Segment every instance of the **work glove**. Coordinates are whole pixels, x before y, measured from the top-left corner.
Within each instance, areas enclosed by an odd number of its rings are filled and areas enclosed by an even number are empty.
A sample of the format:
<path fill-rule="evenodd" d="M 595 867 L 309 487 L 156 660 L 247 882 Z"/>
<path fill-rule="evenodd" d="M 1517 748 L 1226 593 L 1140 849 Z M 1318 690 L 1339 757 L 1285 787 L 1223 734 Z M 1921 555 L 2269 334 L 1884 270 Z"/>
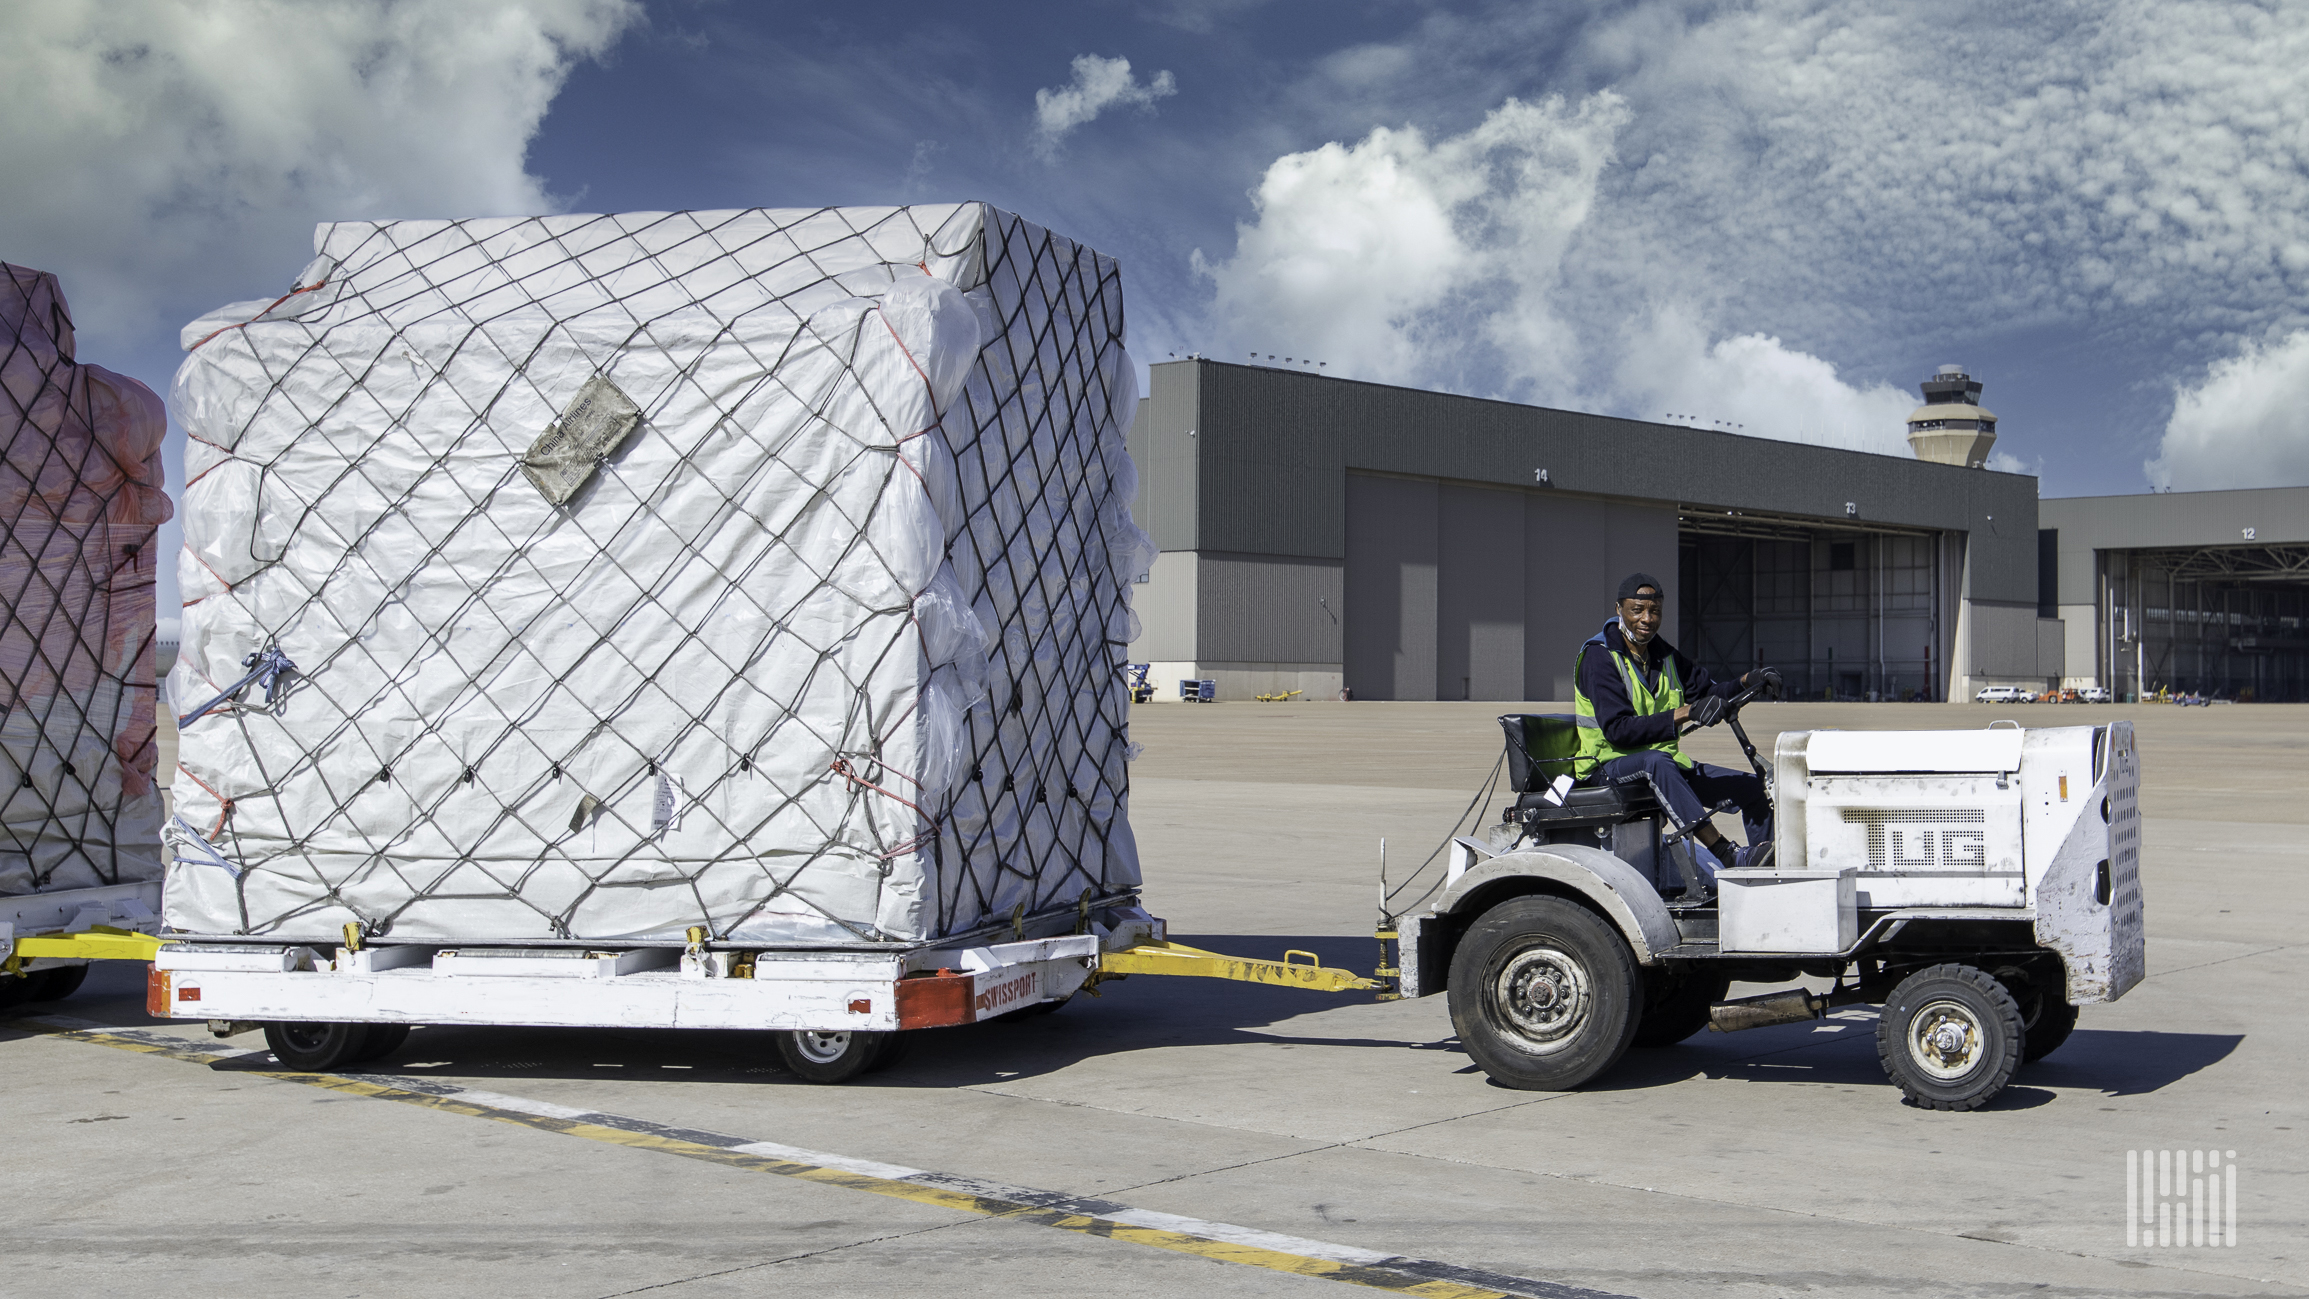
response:
<path fill-rule="evenodd" d="M 1709 695 L 1693 701 L 1689 706 L 1688 720 L 1700 727 L 1712 726 L 1721 720 L 1725 712 L 1725 699 L 1719 696 Z"/>
<path fill-rule="evenodd" d="M 1743 680 L 1743 684 L 1755 688 L 1757 699 L 1779 699 L 1785 695 L 1782 678 L 1775 668 L 1767 666 L 1751 671 Z"/>

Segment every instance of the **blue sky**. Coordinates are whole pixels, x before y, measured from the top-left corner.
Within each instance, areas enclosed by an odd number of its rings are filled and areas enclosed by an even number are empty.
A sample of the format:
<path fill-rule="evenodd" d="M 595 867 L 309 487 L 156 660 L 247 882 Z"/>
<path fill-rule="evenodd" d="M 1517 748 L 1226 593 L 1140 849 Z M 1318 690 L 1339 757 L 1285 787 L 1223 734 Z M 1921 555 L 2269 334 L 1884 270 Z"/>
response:
<path fill-rule="evenodd" d="M 2309 131 L 2309 10 L 2223 1 L 1991 4 L 1839 0 L 1531 4 L 1373 0 L 1107 0 L 986 6 L 534 0 L 518 7 L 447 1 L 59 0 L 19 15 L 0 59 L 0 258 L 60 273 L 76 310 L 84 356 L 167 389 L 181 323 L 226 301 L 277 296 L 308 257 L 311 224 L 327 218 L 991 200 L 1121 258 L 1141 362 L 1186 352 L 1323 358 L 1330 373 L 1652 418 L 1672 412 L 1758 434 L 1905 453 L 1900 426 L 1919 378 L 1946 361 L 1970 367 L 2003 421 L 2000 466 L 2040 474 L 2047 495 L 2309 482 Z"/>

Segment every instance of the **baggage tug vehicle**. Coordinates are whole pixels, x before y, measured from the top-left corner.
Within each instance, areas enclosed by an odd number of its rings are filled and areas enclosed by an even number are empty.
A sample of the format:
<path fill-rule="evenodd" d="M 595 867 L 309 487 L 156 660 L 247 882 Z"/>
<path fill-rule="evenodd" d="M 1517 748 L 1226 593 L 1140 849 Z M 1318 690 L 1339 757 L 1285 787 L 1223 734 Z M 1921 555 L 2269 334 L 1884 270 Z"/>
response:
<path fill-rule="evenodd" d="M 1394 918 L 1403 996 L 1445 995 L 1462 1045 L 1494 1081 L 1540 1091 L 1576 1088 L 1606 1071 L 1632 1046 L 1668 1046 L 1708 1027 L 1726 1031 L 1820 1018 L 1837 1006 L 1879 1004 L 1878 1053 L 1887 1075 L 1917 1106 L 1973 1110 L 1993 1099 L 2022 1065 L 2055 1051 L 2075 1026 L 2079 1006 L 2116 1000 L 2144 977 L 2137 755 L 2130 723 L 2027 730 L 2005 721 L 1977 731 L 1784 732 L 1768 769 L 1739 723 L 1740 695 L 1726 720 L 1773 797 L 1776 837 L 1767 863 L 1718 873 L 1713 897 L 1649 788 L 1575 779 L 1576 728 L 1572 716 L 1503 716 L 1513 799 L 1487 833 L 1453 840 L 1444 886 L 1430 911 Z M 1825 993 L 1797 989 L 1726 1001 L 1730 982 L 1783 983 L 1802 978 L 1833 981 Z"/>

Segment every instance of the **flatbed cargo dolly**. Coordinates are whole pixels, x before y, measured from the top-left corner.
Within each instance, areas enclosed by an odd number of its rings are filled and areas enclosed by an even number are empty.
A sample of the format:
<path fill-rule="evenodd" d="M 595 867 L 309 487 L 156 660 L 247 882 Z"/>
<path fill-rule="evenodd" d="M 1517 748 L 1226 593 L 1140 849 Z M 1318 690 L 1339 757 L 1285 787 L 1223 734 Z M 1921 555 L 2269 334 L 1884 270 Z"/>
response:
<path fill-rule="evenodd" d="M 1278 962 L 1226 956 L 1167 941 L 1165 926 L 1126 895 L 1102 900 L 1086 897 L 1074 908 L 934 942 L 787 949 L 712 941 L 701 929 L 674 943 L 376 941 L 349 930 L 338 945 L 254 940 L 245 936 L 83 934 L 40 940 L 59 951 L 150 961 L 147 1008 L 155 1017 L 204 1020 L 224 1035 L 261 1025 L 276 1059 L 293 1070 L 327 1070 L 390 1054 L 417 1024 L 730 1029 L 775 1032 L 784 1064 L 807 1082 L 838 1083 L 894 1061 L 910 1030 L 956 1026 L 1053 1008 L 1107 980 L 1143 973 L 1211 977 L 1325 991 L 1383 990 L 1384 985 L 1294 951 Z"/>

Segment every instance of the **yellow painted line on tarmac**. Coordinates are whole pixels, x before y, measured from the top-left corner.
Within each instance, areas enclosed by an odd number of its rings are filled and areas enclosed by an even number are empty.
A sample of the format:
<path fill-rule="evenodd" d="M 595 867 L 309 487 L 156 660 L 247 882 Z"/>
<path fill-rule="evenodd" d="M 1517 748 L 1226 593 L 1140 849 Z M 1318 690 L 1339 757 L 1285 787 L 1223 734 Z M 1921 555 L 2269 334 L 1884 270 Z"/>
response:
<path fill-rule="evenodd" d="M 1150 1211 L 1112 1202 L 894 1166 L 563 1106 L 422 1079 L 246 1068 L 257 1076 L 540 1130 L 611 1145 L 668 1154 L 1007 1221 L 1132 1243 L 1221 1262 L 1436 1299 L 1623 1299 L 1598 1291 Z M 26 1034 L 76 1041 L 203 1065 L 270 1058 L 268 1051 L 208 1050 L 167 1034 L 43 1016 L 12 1021 L 4 1027 Z"/>

